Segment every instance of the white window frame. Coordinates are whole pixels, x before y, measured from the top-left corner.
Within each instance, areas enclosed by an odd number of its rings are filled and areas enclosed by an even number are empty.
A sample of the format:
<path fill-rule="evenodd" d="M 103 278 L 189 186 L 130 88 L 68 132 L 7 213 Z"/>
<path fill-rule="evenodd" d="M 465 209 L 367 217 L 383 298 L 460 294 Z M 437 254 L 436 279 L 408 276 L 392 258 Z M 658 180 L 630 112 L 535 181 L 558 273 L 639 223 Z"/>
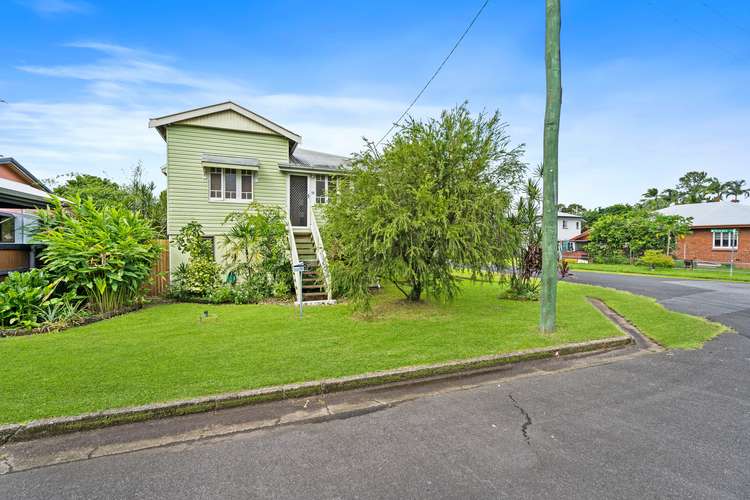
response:
<path fill-rule="evenodd" d="M 568 223 L 567 219 L 562 219 L 562 229 L 568 229 Z"/>
<path fill-rule="evenodd" d="M 10 224 L 11 228 L 11 234 L 13 238 L 12 241 L 7 241 L 0 238 L 0 244 L 4 243 L 5 244 L 12 244 L 16 243 L 16 217 L 12 215 L 0 215 L 0 225 Z"/>
<path fill-rule="evenodd" d="M 210 202 L 246 203 L 253 201 L 255 189 L 255 171 L 235 168 L 226 168 L 212 167 L 208 169 L 207 179 L 208 181 L 208 197 Z M 234 198 L 226 197 L 226 176 L 229 171 L 234 171 L 235 177 L 235 193 L 238 195 Z M 213 196 L 214 190 L 211 189 L 211 175 L 216 173 L 220 174 L 221 183 L 220 196 Z M 244 193 L 242 190 L 242 177 L 248 174 L 251 178 L 251 189 L 249 198 L 243 198 Z"/>
<path fill-rule="evenodd" d="M 315 204 L 326 204 L 330 202 L 330 191 L 333 186 L 338 191 L 338 177 L 327 174 L 315 174 L 313 179 L 315 187 Z M 324 181 L 325 190 L 325 194 L 321 196 L 321 195 L 318 191 L 318 177 L 322 177 Z"/>
<path fill-rule="evenodd" d="M 720 231 L 718 230 L 712 233 L 712 250 L 737 250 L 739 237 L 739 232 L 735 230 L 734 232 Z M 719 246 L 716 246 L 717 238 L 719 242 Z"/>

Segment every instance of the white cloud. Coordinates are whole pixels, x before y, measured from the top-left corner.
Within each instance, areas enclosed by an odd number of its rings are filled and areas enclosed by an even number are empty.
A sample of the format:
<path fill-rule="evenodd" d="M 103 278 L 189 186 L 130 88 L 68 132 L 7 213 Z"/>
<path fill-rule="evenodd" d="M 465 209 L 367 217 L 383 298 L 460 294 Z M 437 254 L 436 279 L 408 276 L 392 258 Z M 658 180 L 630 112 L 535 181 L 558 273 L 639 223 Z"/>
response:
<path fill-rule="evenodd" d="M 68 0 L 28 0 L 20 2 L 20 3 L 32 9 L 40 15 L 49 15 L 73 13 L 85 13 L 91 10 L 91 6 L 88 2 Z"/>
<path fill-rule="evenodd" d="M 70 50 L 91 51 L 93 60 L 78 64 L 22 66 L 19 70 L 41 77 L 67 80 L 78 85 L 80 97 L 64 101 L 41 99 L 0 105 L 0 153 L 14 156 L 42 178 L 77 170 L 122 179 L 137 160 L 143 160 L 149 178 L 165 185 L 159 169 L 165 160 L 165 145 L 157 133 L 146 126 L 149 118 L 231 99 L 303 136 L 303 147 L 347 155 L 362 148 L 362 136 L 378 140 L 405 108 L 406 102 L 363 95 L 306 95 L 303 88 L 285 93 L 264 92 L 237 78 L 186 69 L 171 58 L 140 49 L 95 41 L 69 43 Z M 747 177 L 745 117 L 750 113 L 746 100 L 732 97 L 747 74 L 685 79 L 635 61 L 613 61 L 579 72 L 566 73 L 560 148 L 560 202 L 577 202 L 590 206 L 636 201 L 648 187 L 668 188 L 688 169 L 706 170 L 724 180 Z M 514 144 L 526 142 L 528 164 L 541 162 L 544 88 L 517 94 L 489 95 L 485 101 L 470 101 L 473 110 L 501 108 Z M 417 117 L 436 116 L 443 106 L 417 105 L 412 112 Z M 452 96 L 446 107 L 464 99 Z"/>
<path fill-rule="evenodd" d="M 20 66 L 18 70 L 43 77 L 80 81 L 81 98 L 69 101 L 31 100 L 0 106 L 0 153 L 13 156 L 41 177 L 51 177 L 72 171 L 106 175 L 122 181 L 136 161 L 143 160 L 148 177 L 163 187 L 164 181 L 159 169 L 165 160 L 166 147 L 158 134 L 147 126 L 149 118 L 231 99 L 302 135 L 303 147 L 347 155 L 362 148 L 362 136 L 378 138 L 404 110 L 405 102 L 357 96 L 319 95 L 262 93 L 231 78 L 204 75 L 182 69 L 167 57 L 142 50 L 113 44 L 87 41 L 67 44 L 71 49 L 85 49 L 97 55 L 93 61 L 77 64 Z M 436 115 L 439 111 L 438 107 L 418 106 L 413 110 L 416 116 Z"/>

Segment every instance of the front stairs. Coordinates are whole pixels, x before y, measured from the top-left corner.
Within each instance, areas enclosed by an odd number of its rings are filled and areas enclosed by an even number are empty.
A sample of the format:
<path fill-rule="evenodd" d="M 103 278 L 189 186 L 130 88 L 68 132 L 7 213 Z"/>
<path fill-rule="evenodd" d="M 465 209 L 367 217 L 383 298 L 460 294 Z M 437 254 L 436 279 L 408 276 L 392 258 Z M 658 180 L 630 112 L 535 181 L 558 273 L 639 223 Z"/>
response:
<path fill-rule="evenodd" d="M 308 303 L 321 303 L 328 302 L 330 298 L 326 285 L 322 267 L 319 262 L 313 237 L 311 231 L 306 229 L 295 229 L 293 232 L 294 236 L 294 240 L 299 260 L 305 263 L 305 270 L 302 276 L 302 298 L 303 304 Z"/>

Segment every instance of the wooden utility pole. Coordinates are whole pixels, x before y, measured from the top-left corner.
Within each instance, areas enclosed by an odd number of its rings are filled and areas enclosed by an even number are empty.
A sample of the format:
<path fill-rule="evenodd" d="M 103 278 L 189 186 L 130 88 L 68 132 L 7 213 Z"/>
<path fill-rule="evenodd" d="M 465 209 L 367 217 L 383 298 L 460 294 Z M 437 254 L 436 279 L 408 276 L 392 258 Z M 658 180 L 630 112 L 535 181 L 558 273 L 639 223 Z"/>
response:
<path fill-rule="evenodd" d="M 558 181 L 558 152 L 560 116 L 562 92 L 561 82 L 560 41 L 560 0 L 546 0 L 546 29 L 545 52 L 546 74 L 546 103 L 543 146 L 543 203 L 542 264 L 541 313 L 540 328 L 542 332 L 549 333 L 555 331 L 556 321 L 558 255 L 557 215 Z"/>

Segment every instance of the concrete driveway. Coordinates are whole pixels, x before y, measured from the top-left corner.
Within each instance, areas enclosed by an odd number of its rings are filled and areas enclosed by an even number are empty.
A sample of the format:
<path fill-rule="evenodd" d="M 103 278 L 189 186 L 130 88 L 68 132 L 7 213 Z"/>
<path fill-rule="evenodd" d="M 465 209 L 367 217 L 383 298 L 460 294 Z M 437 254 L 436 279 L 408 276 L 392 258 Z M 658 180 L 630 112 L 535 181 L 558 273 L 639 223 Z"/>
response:
<path fill-rule="evenodd" d="M 575 272 L 567 281 L 610 287 L 656 298 L 661 304 L 670 309 L 691 314 L 703 316 L 730 326 L 742 335 L 750 338 L 750 283 L 738 283 L 702 280 L 684 280 L 668 278 L 609 274 L 592 272 Z"/>
<path fill-rule="evenodd" d="M 0 498 L 554 498 L 747 498 L 750 490 L 750 339 L 726 333 L 699 350 L 641 354 L 565 371 L 538 372 L 486 384 L 482 386 L 424 397 L 373 413 L 342 420 L 297 425 L 192 442 L 0 475 Z M 747 334 L 746 288 L 705 282 L 675 283 L 636 277 L 605 277 L 579 273 L 575 280 L 607 284 L 656 296 L 670 307 L 684 307 L 720 317 Z"/>

